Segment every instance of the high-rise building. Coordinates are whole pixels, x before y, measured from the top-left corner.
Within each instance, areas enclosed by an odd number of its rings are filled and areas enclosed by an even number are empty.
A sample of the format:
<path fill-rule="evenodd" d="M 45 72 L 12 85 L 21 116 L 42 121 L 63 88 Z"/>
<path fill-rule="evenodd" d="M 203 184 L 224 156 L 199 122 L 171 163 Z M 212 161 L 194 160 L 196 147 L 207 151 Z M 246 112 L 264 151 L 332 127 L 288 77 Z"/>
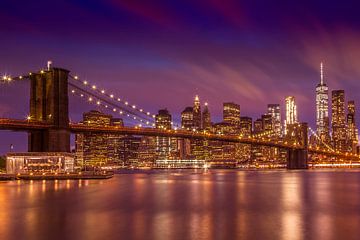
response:
<path fill-rule="evenodd" d="M 75 142 L 76 160 L 77 164 L 82 167 L 85 166 L 100 166 L 108 163 L 109 159 L 109 147 L 108 134 L 94 133 L 84 133 L 82 134 L 77 134 Z M 98 111 L 93 110 L 83 114 L 83 119 L 82 124 L 86 125 L 95 126 L 109 126 L 111 123 L 112 116 L 107 114 L 102 113 Z"/>
<path fill-rule="evenodd" d="M 351 152 L 356 153 L 356 148 L 358 144 L 358 130 L 356 126 L 355 117 L 355 102 L 353 101 L 348 101 L 348 105 L 347 122 L 347 129 L 348 127 L 347 135 L 348 143 L 348 147 Z"/>
<path fill-rule="evenodd" d="M 239 126 L 240 122 L 240 105 L 236 104 L 232 102 L 225 102 L 227 103 L 223 103 L 223 120 L 224 122 L 235 126 Z"/>
<path fill-rule="evenodd" d="M 241 117 L 240 122 L 240 134 L 243 134 L 241 135 L 247 137 L 251 136 L 252 132 L 252 119 L 253 118 L 249 117 L 243 116 L 245 117 Z"/>
<path fill-rule="evenodd" d="M 328 104 L 328 88 L 326 84 L 324 82 L 324 78 L 323 63 L 321 63 L 320 68 L 320 81 L 316 88 L 316 118 L 317 134 L 321 141 L 322 142 L 326 144 L 330 143 L 329 125 Z"/>
<path fill-rule="evenodd" d="M 262 123 L 262 127 L 263 131 L 268 133 L 272 131 L 273 131 L 273 120 L 271 115 L 269 114 L 265 114 L 261 116 Z M 270 135 L 271 134 L 267 135 L 270 136 Z"/>
<path fill-rule="evenodd" d="M 207 103 L 205 103 L 204 109 L 202 115 L 202 128 L 206 130 L 210 130 L 211 126 L 211 118 Z"/>
<path fill-rule="evenodd" d="M 271 115 L 272 119 L 272 129 L 274 133 L 273 135 L 277 137 L 279 137 L 282 135 L 281 122 L 281 117 L 280 104 L 268 104 L 268 114 Z"/>
<path fill-rule="evenodd" d="M 191 107 L 187 107 L 182 111 L 181 116 L 181 127 L 186 130 L 192 130 L 193 128 L 193 108 Z"/>
<path fill-rule="evenodd" d="M 286 108 L 286 112 L 285 129 L 285 134 L 286 132 L 286 126 L 292 124 L 296 123 L 298 122 L 297 113 L 297 107 L 295 101 L 295 97 L 293 96 L 289 96 L 285 98 Z"/>
<path fill-rule="evenodd" d="M 254 134 L 258 134 L 263 132 L 263 123 L 262 119 L 258 119 L 254 121 L 254 127 L 253 132 Z"/>
<path fill-rule="evenodd" d="M 167 137 L 156 136 L 156 150 L 158 157 L 158 159 L 168 159 L 171 153 L 171 138 Z M 171 127 L 172 118 L 168 110 L 166 109 L 161 109 L 155 117 L 155 127 L 159 129 L 169 130 Z"/>
<path fill-rule="evenodd" d="M 203 127 L 201 126 L 202 120 L 201 115 L 202 115 L 201 111 L 201 107 L 199 97 L 200 96 L 196 95 L 194 100 L 193 113 L 193 128 L 197 130 L 199 130 Z"/>
<path fill-rule="evenodd" d="M 347 136 L 346 132 L 345 113 L 345 95 L 344 90 L 335 90 L 333 91 L 332 92 L 332 135 L 333 143 L 335 150 L 343 151 L 347 151 L 346 142 Z"/>
<path fill-rule="evenodd" d="M 227 103 L 223 103 L 223 122 L 231 126 L 231 132 L 228 134 L 237 134 L 239 133 L 240 125 L 240 105 L 236 104 L 232 102 L 225 102 Z"/>

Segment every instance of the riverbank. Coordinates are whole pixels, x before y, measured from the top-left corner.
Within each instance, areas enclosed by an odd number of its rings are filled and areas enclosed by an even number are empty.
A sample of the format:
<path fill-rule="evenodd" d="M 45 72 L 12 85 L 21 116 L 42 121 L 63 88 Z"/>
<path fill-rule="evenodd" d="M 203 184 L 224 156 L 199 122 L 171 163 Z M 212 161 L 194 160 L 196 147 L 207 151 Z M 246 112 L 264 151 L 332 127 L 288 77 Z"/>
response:
<path fill-rule="evenodd" d="M 111 172 L 81 172 L 77 173 L 37 173 L 15 174 L 0 174 L 0 181 L 17 180 L 75 180 L 84 179 L 82 180 L 91 179 L 107 179 L 112 178 L 114 174 Z"/>

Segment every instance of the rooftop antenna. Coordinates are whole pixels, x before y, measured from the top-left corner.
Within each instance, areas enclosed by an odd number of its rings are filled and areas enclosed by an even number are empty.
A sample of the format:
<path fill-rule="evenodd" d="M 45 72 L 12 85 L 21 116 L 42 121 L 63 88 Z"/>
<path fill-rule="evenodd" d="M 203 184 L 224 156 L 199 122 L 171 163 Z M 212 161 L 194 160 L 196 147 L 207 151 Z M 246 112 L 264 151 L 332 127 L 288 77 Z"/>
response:
<path fill-rule="evenodd" d="M 324 83 L 324 77 L 323 68 L 323 64 L 321 61 L 320 68 L 320 84 L 323 85 Z"/>

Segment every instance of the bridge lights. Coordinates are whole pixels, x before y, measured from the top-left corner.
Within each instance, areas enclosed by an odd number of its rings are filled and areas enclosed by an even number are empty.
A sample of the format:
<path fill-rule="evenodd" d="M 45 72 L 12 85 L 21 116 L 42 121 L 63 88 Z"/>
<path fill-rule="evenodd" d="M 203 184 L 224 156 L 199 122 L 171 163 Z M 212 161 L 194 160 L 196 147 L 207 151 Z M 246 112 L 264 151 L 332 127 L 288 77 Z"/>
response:
<path fill-rule="evenodd" d="M 97 105 L 100 105 L 100 101 L 97 101 Z"/>
<path fill-rule="evenodd" d="M 86 85 L 89 83 L 87 81 L 83 81 L 83 84 Z"/>
<path fill-rule="evenodd" d="M 95 84 L 94 86 L 93 84 L 92 89 L 94 89 L 95 91 L 96 87 Z"/>
<path fill-rule="evenodd" d="M 137 107 L 134 105 L 131 107 L 134 109 Z"/>
<path fill-rule="evenodd" d="M 74 79 L 77 80 L 78 80 L 78 76 L 74 76 Z"/>
<path fill-rule="evenodd" d="M 116 100 L 120 102 L 122 100 L 120 98 L 116 98 L 118 99 Z"/>
<path fill-rule="evenodd" d="M 125 105 L 128 105 L 128 102 L 126 100 Z"/>
<path fill-rule="evenodd" d="M 114 98 L 114 95 L 112 94 L 111 93 L 110 98 Z"/>
<path fill-rule="evenodd" d="M 101 90 L 101 93 L 104 94 L 105 92 L 105 90 Z"/>

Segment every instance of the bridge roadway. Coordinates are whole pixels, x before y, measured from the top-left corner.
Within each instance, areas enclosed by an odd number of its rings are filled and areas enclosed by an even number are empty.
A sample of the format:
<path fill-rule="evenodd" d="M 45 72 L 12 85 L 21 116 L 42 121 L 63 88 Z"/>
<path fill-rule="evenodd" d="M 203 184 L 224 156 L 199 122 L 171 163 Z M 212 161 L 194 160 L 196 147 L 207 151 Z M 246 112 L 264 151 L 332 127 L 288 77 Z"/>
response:
<path fill-rule="evenodd" d="M 101 127 L 97 126 L 92 126 L 75 123 L 70 123 L 69 128 L 72 133 L 101 133 L 126 135 L 152 136 L 186 138 L 193 139 L 204 139 L 217 141 L 232 142 L 257 145 L 290 149 L 302 149 L 304 148 L 300 145 L 287 144 L 283 142 L 265 139 L 262 139 L 234 136 L 216 134 L 212 134 L 207 132 L 195 132 L 183 130 L 165 130 L 153 128 L 120 127 L 118 126 L 105 126 Z M 0 129 L 4 130 L 23 131 L 29 131 L 51 129 L 53 126 L 44 122 L 27 120 L 0 118 Z M 359 161 L 360 157 L 359 155 L 348 153 L 335 152 L 328 149 L 323 149 L 308 147 L 308 153 L 313 154 L 321 154 L 335 157 L 355 159 Z"/>

